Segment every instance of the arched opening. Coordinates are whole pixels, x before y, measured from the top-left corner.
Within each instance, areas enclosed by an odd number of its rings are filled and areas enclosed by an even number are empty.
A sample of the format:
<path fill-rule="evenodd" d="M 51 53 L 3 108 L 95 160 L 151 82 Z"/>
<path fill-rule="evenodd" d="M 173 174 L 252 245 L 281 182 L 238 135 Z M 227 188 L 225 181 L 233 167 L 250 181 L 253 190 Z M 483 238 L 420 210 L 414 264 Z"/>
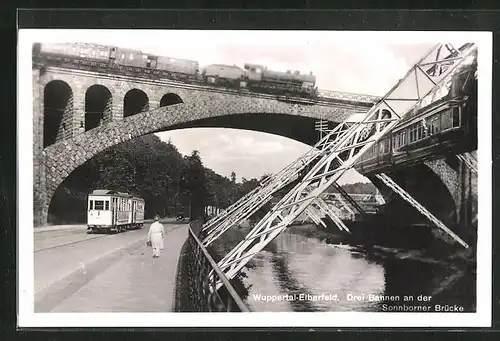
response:
<path fill-rule="evenodd" d="M 426 166 L 421 164 L 399 170 L 391 174 L 391 178 L 407 191 L 411 196 L 445 224 L 452 224 L 456 223 L 456 206 L 451 194 L 439 176 Z M 420 213 L 411 205 L 391 191 L 387 191 L 384 185 L 378 183 L 371 178 L 375 185 L 380 188 L 382 194 L 386 193 L 387 206 L 384 211 L 385 215 L 390 215 L 392 220 L 402 219 L 401 223 L 421 223 L 428 222 L 427 218 Z"/>
<path fill-rule="evenodd" d="M 110 91 L 105 86 L 99 85 L 94 85 L 89 87 L 86 93 L 85 98 L 85 131 L 92 129 L 101 125 L 105 122 L 111 120 L 112 114 L 112 95 Z"/>
<path fill-rule="evenodd" d="M 147 95 L 142 91 L 138 89 L 132 89 L 126 93 L 124 100 L 124 117 L 132 116 L 141 112 L 148 111 L 149 109 L 149 100 Z"/>
<path fill-rule="evenodd" d="M 43 138 L 44 148 L 71 134 L 71 122 L 73 110 L 73 94 L 69 85 L 63 81 L 55 80 L 47 84 L 44 89 L 44 127 Z"/>
<path fill-rule="evenodd" d="M 277 135 L 289 138 L 306 144 L 312 146 L 318 142 L 319 136 L 318 132 L 315 128 L 316 119 L 308 117 L 283 114 L 271 114 L 263 112 L 264 113 L 254 113 L 209 117 L 196 120 L 192 120 L 169 127 L 169 130 L 192 128 L 221 128 L 240 129 Z"/>
<path fill-rule="evenodd" d="M 175 104 L 183 103 L 182 99 L 177 94 L 171 93 L 167 93 L 161 98 L 160 103 L 160 107 L 167 106 Z"/>

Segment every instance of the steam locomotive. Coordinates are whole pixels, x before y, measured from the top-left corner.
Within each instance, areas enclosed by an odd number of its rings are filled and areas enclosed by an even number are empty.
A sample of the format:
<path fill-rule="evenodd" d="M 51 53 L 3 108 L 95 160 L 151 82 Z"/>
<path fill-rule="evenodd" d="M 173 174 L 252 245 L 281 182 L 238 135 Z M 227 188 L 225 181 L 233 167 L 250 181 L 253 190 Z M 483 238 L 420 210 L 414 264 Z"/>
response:
<path fill-rule="evenodd" d="M 84 69 L 118 73 L 130 76 L 144 75 L 154 79 L 166 79 L 185 83 L 223 87 L 245 91 L 273 94 L 278 96 L 299 97 L 314 99 L 318 97 L 318 90 L 316 86 L 316 77 L 312 74 L 302 74 L 298 71 L 293 71 L 282 72 L 270 70 L 264 65 L 245 63 L 242 68 L 235 65 L 213 64 L 201 68 L 198 61 L 154 55 L 131 49 L 83 43 L 68 44 L 64 43 L 56 43 L 46 44 L 36 43 L 33 47 L 33 58 L 40 61 L 49 61 L 53 64 L 60 66 L 78 67 Z"/>

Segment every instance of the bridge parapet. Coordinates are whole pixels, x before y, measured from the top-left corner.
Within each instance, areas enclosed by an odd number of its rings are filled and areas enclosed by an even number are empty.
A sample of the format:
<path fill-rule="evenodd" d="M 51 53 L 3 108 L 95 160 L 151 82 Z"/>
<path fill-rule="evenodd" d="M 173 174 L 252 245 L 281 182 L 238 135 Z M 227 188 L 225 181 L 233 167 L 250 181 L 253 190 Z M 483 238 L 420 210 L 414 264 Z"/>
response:
<path fill-rule="evenodd" d="M 178 312 L 249 312 L 249 308 L 245 304 L 238 295 L 236 291 L 199 239 L 198 234 L 201 230 L 202 224 L 202 220 L 196 220 L 191 222 L 188 227 L 189 231 L 189 235 L 182 249 L 177 270 L 177 289 L 175 295 L 175 305 L 174 310 Z M 222 287 L 216 290 L 216 285 L 219 280 L 223 283 Z"/>
<path fill-rule="evenodd" d="M 216 100 L 225 102 L 221 104 L 226 107 L 235 103 L 245 103 L 247 108 L 257 107 L 267 113 L 266 107 L 282 107 L 281 114 L 295 114 L 297 107 L 301 107 L 303 112 L 308 112 L 310 117 L 329 121 L 335 124 L 342 121 L 344 113 L 348 115 L 366 112 L 373 104 L 369 102 L 363 102 L 363 97 L 355 94 L 345 94 L 338 92 L 331 92 L 332 96 L 301 102 L 296 99 L 226 88 L 205 86 L 162 80 L 158 80 L 128 76 L 52 67 L 48 67 L 43 70 L 34 68 L 33 79 L 37 102 L 37 107 L 34 113 L 34 118 L 42 129 L 36 136 L 43 135 L 44 147 L 63 140 L 67 140 L 113 121 L 119 121 L 130 115 L 153 110 L 180 102 L 202 106 L 208 101 Z M 168 101 L 173 96 L 176 101 Z"/>
<path fill-rule="evenodd" d="M 331 90 L 323 89 L 318 89 L 318 95 L 320 98 L 331 99 L 361 103 L 364 103 L 372 105 L 379 101 L 381 97 L 370 95 L 363 94 L 349 93 Z"/>
<path fill-rule="evenodd" d="M 259 126 L 261 131 L 280 134 L 287 137 L 301 139 L 305 144 L 315 139 L 312 120 L 310 130 L 298 119 L 327 120 L 334 122 L 342 121 L 356 111 L 369 109 L 350 105 L 334 106 L 330 104 L 300 105 L 265 97 L 240 96 L 236 94 L 190 90 L 157 86 L 150 90 L 150 98 L 160 100 L 165 93 L 174 93 L 180 96 L 182 102 L 160 107 L 151 107 L 147 110 L 126 117 L 116 111 L 122 110 L 123 95 L 130 89 L 139 88 L 143 85 L 137 83 L 123 84 L 115 80 L 101 79 L 97 83 L 121 94 L 114 103 L 118 106 L 112 108 L 113 118 L 104 122 L 93 128 L 86 131 L 81 127 L 85 126 L 85 116 L 82 102 L 74 108 L 74 117 L 75 129 L 71 137 L 62 138 L 43 148 L 44 131 L 42 127 L 44 118 L 43 105 L 43 84 L 56 80 L 62 81 L 69 85 L 72 93 L 85 93 L 87 89 L 96 84 L 96 78 L 78 78 L 78 82 L 72 80 L 71 75 L 45 73 L 43 83 L 35 70 L 34 74 L 35 92 L 39 101 L 34 106 L 35 129 L 34 133 L 35 151 L 40 150 L 35 157 L 35 164 L 41 165 L 35 175 L 35 197 L 38 198 L 35 205 L 35 225 L 46 224 L 48 208 L 53 194 L 62 181 L 76 168 L 100 152 L 112 146 L 140 136 L 161 131 L 196 126 L 197 122 L 212 122 L 210 126 L 218 126 L 229 127 L 237 121 L 230 118 L 238 115 L 244 118 L 273 116 L 276 121 L 285 117 L 293 118 L 296 122 L 292 129 L 282 124 L 274 124 L 269 126 L 248 124 L 252 130 Z M 221 120 L 227 120 L 226 125 L 221 125 Z M 146 93 L 148 88 L 142 88 Z M 249 122 L 249 118 L 242 121 Z"/>

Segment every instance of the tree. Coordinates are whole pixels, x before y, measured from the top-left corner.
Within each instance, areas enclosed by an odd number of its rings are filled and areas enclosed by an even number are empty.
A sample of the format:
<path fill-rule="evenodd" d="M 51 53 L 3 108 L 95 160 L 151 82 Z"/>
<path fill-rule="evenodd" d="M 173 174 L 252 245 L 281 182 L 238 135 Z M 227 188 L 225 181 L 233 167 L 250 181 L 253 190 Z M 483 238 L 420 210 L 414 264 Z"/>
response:
<path fill-rule="evenodd" d="M 164 142 L 154 135 L 147 135 L 112 147 L 100 153 L 70 174 L 56 191 L 49 211 L 51 222 L 68 223 L 84 222 L 86 218 L 87 195 L 97 188 L 121 191 L 138 195 L 145 199 L 146 218 L 152 218 L 154 214 L 189 214 L 190 209 L 194 209 L 194 215 L 201 215 L 206 205 L 226 208 L 260 184 L 256 179 L 242 179 L 242 183 L 237 183 L 235 171 L 231 172 L 230 178 L 223 176 L 204 166 L 199 152 L 195 150 L 188 156 L 183 156 L 171 142 Z"/>
<path fill-rule="evenodd" d="M 206 200 L 208 196 L 207 189 L 207 185 L 205 175 L 205 169 L 202 163 L 199 152 L 195 150 L 186 160 L 187 164 L 182 175 L 182 186 L 189 194 L 189 203 L 191 208 L 190 213 L 192 218 L 198 218 L 202 216 Z"/>

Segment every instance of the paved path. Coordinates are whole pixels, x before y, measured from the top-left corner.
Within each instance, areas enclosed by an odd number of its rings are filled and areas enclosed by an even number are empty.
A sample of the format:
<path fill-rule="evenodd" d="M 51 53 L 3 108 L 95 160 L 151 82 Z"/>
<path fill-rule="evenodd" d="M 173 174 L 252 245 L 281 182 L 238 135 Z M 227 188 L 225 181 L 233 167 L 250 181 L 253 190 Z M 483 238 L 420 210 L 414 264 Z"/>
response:
<path fill-rule="evenodd" d="M 84 269 L 92 263 L 114 252 L 134 243 L 146 240 L 148 227 L 144 227 L 142 230 L 128 231 L 124 233 L 113 235 L 97 235 L 101 238 L 89 239 L 86 240 L 80 239 L 78 243 L 64 244 L 59 247 L 53 247 L 57 245 L 46 240 L 43 241 L 44 246 L 51 245 L 51 247 L 44 250 L 40 247 L 35 238 L 34 250 L 39 250 L 34 253 L 34 279 L 35 301 L 40 292 L 69 275 L 78 269 Z M 78 233 L 74 238 L 78 238 Z"/>
<path fill-rule="evenodd" d="M 111 239 L 105 238 L 85 241 L 78 244 L 78 251 L 70 253 L 73 262 L 91 249 L 95 251 L 102 247 L 106 249 L 115 249 L 80 267 L 76 266 L 77 271 L 42 290 L 39 298 L 35 300 L 35 312 L 166 312 L 171 311 L 175 286 L 175 276 L 180 250 L 187 237 L 187 224 L 175 225 L 165 224 L 166 235 L 165 240 L 165 247 L 159 259 L 153 259 L 151 249 L 145 245 L 149 225 L 139 231 L 132 231 L 112 236 L 117 237 L 122 236 L 124 240 Z M 48 251 L 41 251 L 45 253 L 61 249 L 57 248 Z M 111 247 L 112 242 L 121 246 Z"/>

